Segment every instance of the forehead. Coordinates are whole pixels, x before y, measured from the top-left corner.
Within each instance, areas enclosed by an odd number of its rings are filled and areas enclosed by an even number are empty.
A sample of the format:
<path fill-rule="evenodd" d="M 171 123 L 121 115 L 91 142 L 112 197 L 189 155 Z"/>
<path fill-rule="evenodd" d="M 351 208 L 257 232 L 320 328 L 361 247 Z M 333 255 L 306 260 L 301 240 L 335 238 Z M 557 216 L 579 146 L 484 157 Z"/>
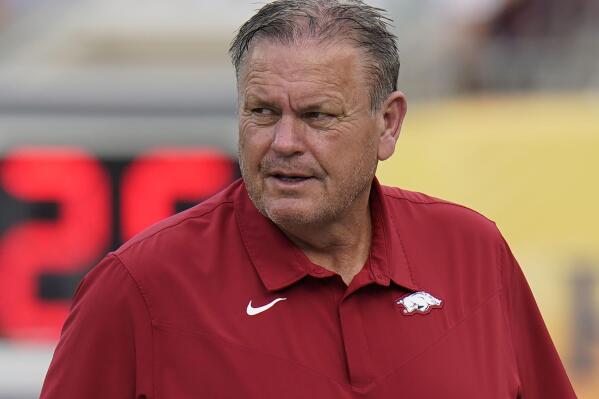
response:
<path fill-rule="evenodd" d="M 341 43 L 321 43 L 314 41 L 288 45 L 261 40 L 252 46 L 246 57 L 244 64 L 240 72 L 240 87 L 284 84 L 288 85 L 303 84 L 328 88 L 348 89 L 352 90 L 364 85 L 365 79 L 362 58 L 359 50 L 349 44 Z"/>

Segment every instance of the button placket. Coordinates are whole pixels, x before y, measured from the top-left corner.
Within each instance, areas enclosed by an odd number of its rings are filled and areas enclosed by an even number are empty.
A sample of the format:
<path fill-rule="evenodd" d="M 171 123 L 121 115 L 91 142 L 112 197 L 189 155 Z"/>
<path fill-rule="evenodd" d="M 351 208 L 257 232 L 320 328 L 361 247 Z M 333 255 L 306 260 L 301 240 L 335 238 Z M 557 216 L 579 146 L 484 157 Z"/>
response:
<path fill-rule="evenodd" d="M 344 298 L 339 305 L 339 315 L 346 359 L 346 364 L 348 373 L 349 383 L 358 391 L 365 388 L 374 381 L 374 376 L 365 328 L 361 313 L 359 308 L 359 293 L 355 293 Z"/>

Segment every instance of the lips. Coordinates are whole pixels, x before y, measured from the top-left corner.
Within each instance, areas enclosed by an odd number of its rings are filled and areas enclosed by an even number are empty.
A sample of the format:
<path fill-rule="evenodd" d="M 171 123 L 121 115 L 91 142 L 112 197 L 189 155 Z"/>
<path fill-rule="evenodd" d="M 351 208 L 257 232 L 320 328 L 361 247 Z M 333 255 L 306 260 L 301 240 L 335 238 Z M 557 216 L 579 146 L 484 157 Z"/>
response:
<path fill-rule="evenodd" d="M 304 182 L 313 178 L 314 176 L 304 173 L 289 171 L 272 171 L 268 176 L 279 182 L 289 184 L 300 183 Z"/>
<path fill-rule="evenodd" d="M 270 177 L 279 184 L 286 185 L 284 186 L 298 185 L 308 181 L 311 180 L 311 177 L 295 176 L 274 175 Z"/>
<path fill-rule="evenodd" d="M 297 170 L 276 169 L 268 170 L 268 175 L 278 178 L 285 179 L 302 179 L 309 178 L 313 177 L 313 174 L 309 172 Z"/>
<path fill-rule="evenodd" d="M 310 178 L 311 177 L 301 176 L 296 176 L 278 175 L 274 175 L 271 177 L 287 182 L 297 182 L 306 180 Z"/>

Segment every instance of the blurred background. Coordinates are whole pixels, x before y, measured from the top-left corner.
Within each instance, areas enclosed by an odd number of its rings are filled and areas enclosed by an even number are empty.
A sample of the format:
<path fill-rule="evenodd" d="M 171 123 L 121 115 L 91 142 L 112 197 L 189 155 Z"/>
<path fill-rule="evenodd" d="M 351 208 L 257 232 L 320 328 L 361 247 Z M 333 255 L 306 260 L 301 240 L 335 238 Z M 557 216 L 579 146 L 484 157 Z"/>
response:
<path fill-rule="evenodd" d="M 0 399 L 27 399 L 37 397 L 74 290 L 82 276 L 106 253 L 149 224 L 204 199 L 237 179 L 234 72 L 225 53 L 236 29 L 262 2 L 231 0 L 0 0 Z M 389 9 L 400 44 L 402 64 L 399 85 L 408 97 L 410 110 L 394 158 L 380 165 L 379 176 L 384 183 L 423 192 L 470 206 L 494 220 L 506 237 L 527 276 L 579 398 L 599 398 L 599 41 L 599 2 L 592 0 L 377 0 L 369 3 Z"/>

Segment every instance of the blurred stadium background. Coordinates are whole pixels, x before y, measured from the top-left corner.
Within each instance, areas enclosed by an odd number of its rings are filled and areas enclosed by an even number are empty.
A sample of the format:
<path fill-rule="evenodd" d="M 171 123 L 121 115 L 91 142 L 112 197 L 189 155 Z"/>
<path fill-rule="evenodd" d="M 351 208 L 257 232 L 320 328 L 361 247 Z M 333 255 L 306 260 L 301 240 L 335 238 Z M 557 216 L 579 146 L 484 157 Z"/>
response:
<path fill-rule="evenodd" d="M 235 86 L 226 50 L 235 30 L 262 2 L 233 0 L 0 0 L 0 399 L 26 399 L 37 397 L 72 296 L 80 277 L 109 250 L 154 221 L 201 200 L 239 176 L 236 160 Z M 400 88 L 409 96 L 410 108 L 396 155 L 379 168 L 381 181 L 469 205 L 496 221 L 523 267 L 579 398 L 599 398 L 599 43 L 599 2 L 592 0 L 377 0 L 369 3 L 389 9 L 401 47 Z"/>

